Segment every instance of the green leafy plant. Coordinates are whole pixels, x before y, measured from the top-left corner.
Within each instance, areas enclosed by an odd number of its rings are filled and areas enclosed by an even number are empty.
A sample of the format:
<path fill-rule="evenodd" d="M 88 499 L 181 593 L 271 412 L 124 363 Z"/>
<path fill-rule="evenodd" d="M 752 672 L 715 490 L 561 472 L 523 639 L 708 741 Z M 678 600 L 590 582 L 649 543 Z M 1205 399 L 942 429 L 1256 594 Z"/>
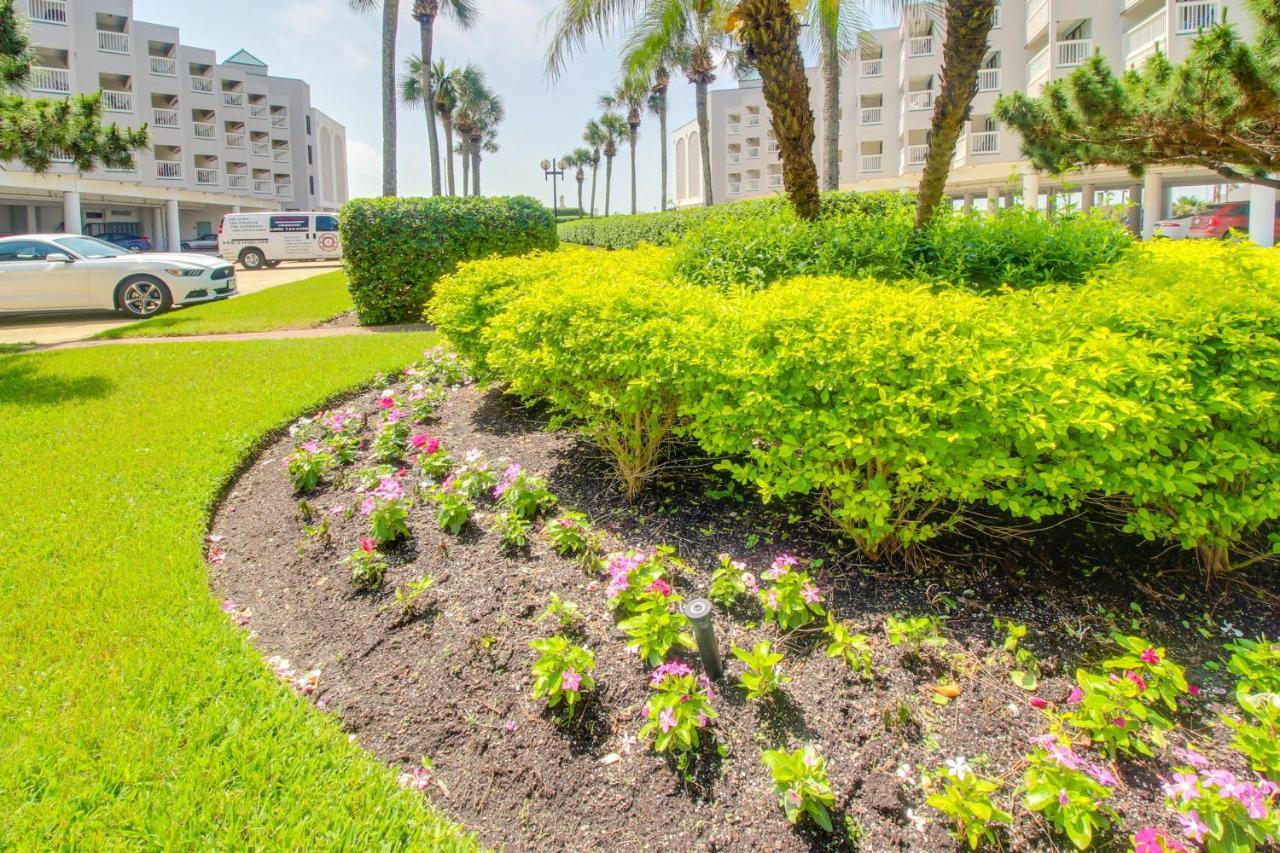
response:
<path fill-rule="evenodd" d="M 380 464 L 361 469 L 356 475 L 354 481 L 358 491 L 371 491 L 387 478 L 395 476 L 397 469 L 394 465 Z"/>
<path fill-rule="evenodd" d="M 553 508 L 557 502 L 557 497 L 547 489 L 545 479 L 529 474 L 516 464 L 508 467 L 493 489 L 493 495 L 500 505 L 505 507 L 513 514 L 521 518 L 530 520 Z"/>
<path fill-rule="evenodd" d="M 1177 811 L 1188 837 L 1202 845 L 1210 853 L 1233 853 L 1273 845 L 1280 834 L 1280 815 L 1276 808 L 1277 786 L 1267 780 L 1247 780 L 1226 769 L 1211 768 L 1198 772 L 1190 767 L 1183 766 L 1174 771 L 1170 780 L 1164 783 L 1166 804 Z"/>
<path fill-rule="evenodd" d="M 672 755 L 681 774 L 689 775 L 690 765 L 702 743 L 702 731 L 718 716 L 711 704 L 711 690 L 709 682 L 695 677 L 691 668 L 679 662 L 671 662 L 658 667 L 651 675 L 649 684 L 652 694 L 642 713 L 646 721 L 641 727 L 639 737 L 652 740 L 656 752 Z"/>
<path fill-rule="evenodd" d="M 533 690 L 534 699 L 546 697 L 548 708 L 554 708 L 564 703 L 572 714 L 585 693 L 594 689 L 595 683 L 592 673 L 596 667 L 595 656 L 589 649 L 573 643 L 562 635 L 549 638 L 531 641 L 530 646 L 539 656 L 532 666 L 532 673 L 535 679 Z"/>
<path fill-rule="evenodd" d="M 766 699 L 790 680 L 778 667 L 784 658 L 783 653 L 774 652 L 769 641 L 762 641 L 749 650 L 734 646 L 731 653 L 744 663 L 748 669 L 739 676 L 739 682 L 745 690 L 748 699 Z"/>
<path fill-rule="evenodd" d="M 408 523 L 410 500 L 401 482 L 394 475 L 383 479 L 363 500 L 360 507 L 361 513 L 367 517 L 369 528 L 369 534 L 377 544 L 381 545 L 411 536 Z"/>
<path fill-rule="evenodd" d="M 830 657 L 837 657 L 843 659 L 852 671 L 858 673 L 865 679 L 872 679 L 874 675 L 871 647 L 867 636 L 863 634 L 855 634 L 828 612 L 826 625 L 824 629 L 828 639 L 826 654 Z"/>
<path fill-rule="evenodd" d="M 453 467 L 453 458 L 442 448 L 438 446 L 435 451 L 430 453 L 422 452 L 416 458 L 418 470 L 427 478 L 436 482 L 443 482 L 449 475 Z"/>
<path fill-rule="evenodd" d="M 361 444 L 361 440 L 358 435 L 352 434 L 346 431 L 340 431 L 332 434 L 322 440 L 322 444 L 333 456 L 336 463 L 340 465 L 346 465 L 354 462 Z"/>
<path fill-rule="evenodd" d="M 439 527 L 452 535 L 457 535 L 466 525 L 470 519 L 473 511 L 472 505 L 461 493 L 444 488 L 432 491 L 432 497 L 436 505 L 436 520 Z"/>
<path fill-rule="evenodd" d="M 895 646 L 905 645 L 913 652 L 919 653 L 922 648 L 943 649 L 947 644 L 947 640 L 943 633 L 944 621 L 940 617 L 929 615 L 900 617 L 896 615 L 886 617 L 885 626 L 886 635 L 890 643 Z"/>
<path fill-rule="evenodd" d="M 1076 670 L 1076 688 L 1071 697 L 1071 709 L 1064 714 L 1064 721 L 1088 735 L 1091 741 L 1109 755 L 1137 753 L 1151 758 L 1155 749 L 1166 746 L 1165 733 L 1174 727 L 1174 721 L 1166 714 L 1178 711 L 1178 699 L 1186 695 L 1189 688 L 1182 668 L 1167 659 L 1164 648 L 1151 647 L 1144 639 L 1116 634 L 1112 638 L 1126 654 L 1103 661 L 1104 674 L 1094 673 L 1084 669 Z"/>
<path fill-rule="evenodd" d="M 455 492 L 467 500 L 477 500 L 490 498 L 492 489 L 497 484 L 497 476 L 488 466 L 482 457 L 477 455 L 464 461 L 464 466 L 443 483 L 445 489 Z"/>
<path fill-rule="evenodd" d="M 1028 633 L 1028 627 L 1024 624 L 996 617 L 992 624 L 997 631 L 1003 631 L 1002 649 L 1013 661 L 1017 669 L 1011 670 L 1010 677 L 1013 683 L 1025 690 L 1031 691 L 1036 689 L 1040 675 L 1039 661 L 1034 653 L 1022 646 L 1021 642 Z"/>
<path fill-rule="evenodd" d="M 560 625 L 562 630 L 575 630 L 582 618 L 578 604 L 573 601 L 562 599 L 556 592 L 549 593 L 547 608 L 534 619 L 535 625 L 549 618 L 555 619 Z"/>
<path fill-rule="evenodd" d="M 679 596 L 664 594 L 660 592 L 647 592 L 638 597 L 628 611 L 632 614 L 618 623 L 618 627 L 628 638 L 642 661 L 656 667 L 667 657 L 672 648 L 679 647 L 691 649 L 696 645 L 691 635 L 687 632 L 688 620 L 678 608 Z"/>
<path fill-rule="evenodd" d="M 396 463 L 404 458 L 408 439 L 411 431 L 411 425 L 408 420 L 401 419 L 396 421 L 387 421 L 380 424 L 371 443 L 371 451 L 373 458 L 382 463 Z"/>
<path fill-rule="evenodd" d="M 360 542 L 360 547 L 351 553 L 348 559 L 351 569 L 351 582 L 356 588 L 369 590 L 381 588 L 388 567 L 386 559 L 377 549 L 377 543 L 372 537 L 363 537 Z"/>
<path fill-rule="evenodd" d="M 664 596 L 674 596 L 671 580 L 681 566 L 672 556 L 669 549 L 660 548 L 654 551 L 645 553 L 612 554 L 605 565 L 610 579 L 605 591 L 610 609 L 626 614 L 635 612 L 640 604 L 649 602 L 653 594 Z"/>
<path fill-rule="evenodd" d="M 434 584 L 434 577 L 428 573 L 417 579 L 409 582 L 403 587 L 397 587 L 394 592 L 394 602 L 399 610 L 402 619 L 411 619 L 420 613 L 423 605 L 422 598 Z"/>
<path fill-rule="evenodd" d="M 1280 644 L 1267 640 L 1265 636 L 1255 640 L 1239 639 L 1227 644 L 1226 649 L 1232 653 L 1227 662 L 1227 669 L 1238 677 L 1237 693 L 1256 691 L 1270 693 L 1280 693 Z"/>
<path fill-rule="evenodd" d="M 762 751 L 762 760 L 771 773 L 775 792 L 787 818 L 794 826 L 804 814 L 810 816 L 817 825 L 827 832 L 833 831 L 830 809 L 834 806 L 835 797 L 827 772 L 827 760 L 814 747 L 806 746 L 789 753 L 783 749 Z"/>
<path fill-rule="evenodd" d="M 995 804 L 991 796 L 1000 788 L 997 782 L 977 775 L 969 766 L 967 761 L 962 757 L 951 761 L 928 777 L 929 787 L 940 786 L 940 790 L 929 794 L 925 803 L 947 817 L 952 823 L 955 837 L 975 850 L 982 846 L 993 848 L 1000 846 L 1000 839 L 996 827 L 1012 823 L 1012 815 Z"/>
<path fill-rule="evenodd" d="M 288 475 L 295 492 L 299 494 L 307 494 L 315 490 L 326 475 L 336 467 L 337 461 L 333 453 L 316 441 L 308 441 L 293 452 L 286 460 Z"/>
<path fill-rule="evenodd" d="M 554 551 L 562 557 L 587 555 L 599 548 L 599 536 L 590 525 L 587 517 L 584 513 L 570 511 L 565 513 L 547 523 L 544 529 Z"/>
<path fill-rule="evenodd" d="M 719 556 L 720 565 L 713 571 L 708 597 L 714 602 L 726 608 L 731 607 L 748 594 L 758 592 L 758 583 L 755 577 L 741 562 L 733 560 L 725 553 Z"/>
<path fill-rule="evenodd" d="M 774 622 L 782 631 L 794 630 L 824 616 L 826 612 L 821 603 L 823 599 L 820 590 L 806 572 L 800 571 L 794 558 L 784 555 L 776 560 L 763 577 L 773 582 L 770 587 L 759 589 L 757 595 L 764 612 L 764 622 Z"/>
<path fill-rule="evenodd" d="M 1027 757 L 1028 766 L 1023 779 L 1025 805 L 1030 810 L 1041 814 L 1079 850 L 1087 849 L 1097 834 L 1109 828 L 1117 817 L 1105 801 L 1111 797 L 1112 791 L 1083 769 L 1071 752 L 1062 753 L 1069 757 L 1064 761 L 1054 757 L 1054 753 L 1040 747 Z"/>
<path fill-rule="evenodd" d="M 511 510 L 497 513 L 494 517 L 494 528 L 498 532 L 503 549 L 509 551 L 516 551 L 526 548 L 534 525 L 531 521 Z"/>
<path fill-rule="evenodd" d="M 1239 706 L 1246 716 L 1244 720 L 1222 715 L 1223 723 L 1234 732 L 1232 746 L 1248 758 L 1251 767 L 1272 779 L 1280 778 L 1280 694 L 1241 692 L 1236 695 Z"/>

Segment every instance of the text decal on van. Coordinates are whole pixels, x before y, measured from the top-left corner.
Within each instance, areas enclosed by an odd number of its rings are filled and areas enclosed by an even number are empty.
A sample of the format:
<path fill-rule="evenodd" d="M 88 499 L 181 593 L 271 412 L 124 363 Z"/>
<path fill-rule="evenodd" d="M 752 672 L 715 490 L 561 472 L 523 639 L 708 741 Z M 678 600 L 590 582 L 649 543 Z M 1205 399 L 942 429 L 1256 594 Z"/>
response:
<path fill-rule="evenodd" d="M 271 216 L 269 222 L 269 230 L 276 233 L 305 232 L 309 231 L 310 225 L 310 220 L 308 216 Z"/>

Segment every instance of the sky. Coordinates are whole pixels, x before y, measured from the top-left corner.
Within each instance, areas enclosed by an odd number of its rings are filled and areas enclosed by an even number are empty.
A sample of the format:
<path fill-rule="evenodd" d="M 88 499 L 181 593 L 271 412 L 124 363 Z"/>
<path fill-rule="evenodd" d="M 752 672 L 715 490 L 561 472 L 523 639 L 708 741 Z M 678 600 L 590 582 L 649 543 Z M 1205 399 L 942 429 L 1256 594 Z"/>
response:
<path fill-rule="evenodd" d="M 301 78 L 310 84 L 313 105 L 346 126 L 349 152 L 349 184 L 352 197 L 375 195 L 381 192 L 380 12 L 358 15 L 350 11 L 346 0 L 220 0 L 214 5 L 193 0 L 133 0 L 136 19 L 180 27 L 182 42 L 215 50 L 220 62 L 242 47 L 267 63 L 273 75 Z M 436 23 L 434 54 L 452 66 L 473 62 L 483 67 L 493 88 L 505 99 L 506 119 L 499 129 L 499 152 L 484 156 L 481 185 L 485 194 L 529 194 L 549 204 L 552 190 L 539 165 L 541 160 L 560 157 L 579 146 L 585 121 L 598 115 L 597 98 L 618 83 L 618 44 L 593 41 L 586 51 L 576 54 L 559 80 L 552 83 L 542 72 L 547 38 L 543 22 L 557 0 L 476 0 L 481 16 L 473 30 L 463 32 L 448 18 Z M 401 195 L 430 195 L 430 177 L 424 112 L 400 107 L 398 121 L 398 190 Z M 639 211 L 658 210 L 659 140 L 656 117 L 647 115 L 640 129 L 637 156 Z M 693 88 L 677 72 L 670 87 L 669 130 L 694 118 Z M 399 69 L 404 58 L 419 51 L 419 29 L 409 14 L 413 0 L 400 0 Z M 624 146 L 614 165 L 613 209 L 629 210 L 629 181 Z M 558 189 L 570 206 L 576 205 L 576 184 Z M 734 87 L 737 83 L 725 73 L 714 88 Z"/>

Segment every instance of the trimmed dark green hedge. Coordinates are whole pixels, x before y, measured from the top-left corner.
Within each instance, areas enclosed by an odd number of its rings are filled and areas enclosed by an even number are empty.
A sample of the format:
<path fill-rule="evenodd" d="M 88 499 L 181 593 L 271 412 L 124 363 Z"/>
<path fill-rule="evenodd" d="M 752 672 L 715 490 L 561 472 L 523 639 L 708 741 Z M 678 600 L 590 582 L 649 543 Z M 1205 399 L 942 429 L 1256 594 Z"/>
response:
<path fill-rule="evenodd" d="M 501 197 L 371 198 L 351 200 L 343 207 L 340 217 L 345 263 L 351 294 L 362 324 L 412 322 L 420 320 L 436 279 L 453 271 L 459 262 L 493 256 L 512 256 L 540 249 L 552 250 L 559 246 L 552 212 L 531 197 Z"/>

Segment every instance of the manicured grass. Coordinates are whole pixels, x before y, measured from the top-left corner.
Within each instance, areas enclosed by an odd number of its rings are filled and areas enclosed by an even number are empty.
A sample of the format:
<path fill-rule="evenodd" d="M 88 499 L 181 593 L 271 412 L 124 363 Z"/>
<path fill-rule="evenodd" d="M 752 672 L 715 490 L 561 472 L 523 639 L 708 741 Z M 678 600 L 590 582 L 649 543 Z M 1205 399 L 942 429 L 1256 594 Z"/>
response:
<path fill-rule="evenodd" d="M 334 271 L 223 301 L 184 308 L 143 321 L 107 330 L 94 337 L 105 339 L 156 336 L 179 336 L 310 328 L 354 309 L 343 271 Z"/>
<path fill-rule="evenodd" d="M 4 485 L 0 511 L 0 781 L 0 849 L 139 848 L 182 849 L 464 849 L 471 839 L 429 809 L 421 795 L 397 788 L 395 773 L 349 742 L 339 725 L 276 681 L 240 630 L 232 626 L 209 591 L 201 547 L 210 506 L 224 483 L 265 433 L 376 373 L 409 362 L 433 339 L 425 334 L 385 334 L 335 340 L 285 340 L 100 348 L 0 356 L 0 464 Z"/>

